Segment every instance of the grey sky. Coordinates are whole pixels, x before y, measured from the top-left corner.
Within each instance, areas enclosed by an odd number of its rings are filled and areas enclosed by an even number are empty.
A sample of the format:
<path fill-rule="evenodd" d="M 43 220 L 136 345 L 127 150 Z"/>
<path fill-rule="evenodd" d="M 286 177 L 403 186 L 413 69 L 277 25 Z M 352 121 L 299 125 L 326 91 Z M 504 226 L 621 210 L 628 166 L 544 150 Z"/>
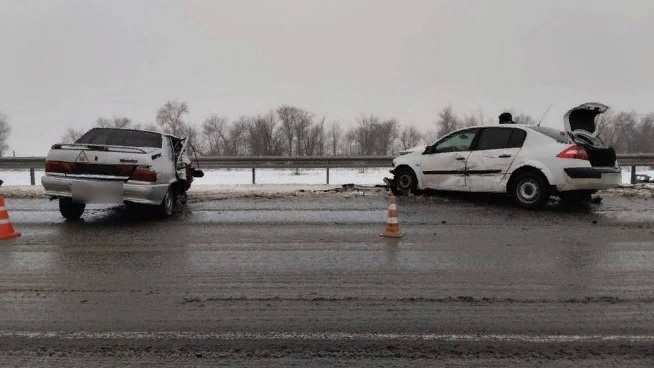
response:
<path fill-rule="evenodd" d="M 362 113 L 375 113 L 430 129 L 438 111 L 449 103 L 459 112 L 482 112 L 490 116 L 509 108 L 538 117 L 552 103 L 553 107 L 545 122 L 560 127 L 563 111 L 576 104 L 596 99 L 620 110 L 654 111 L 654 3 L 650 1 L 510 1 L 362 0 L 180 1 L 0 0 L 0 110 L 9 116 L 13 131 L 9 144 L 20 155 L 43 155 L 68 127 L 89 128 L 98 116 L 126 115 L 139 122 L 153 122 L 157 107 L 172 98 L 189 102 L 192 121 L 198 123 L 211 112 L 235 118 L 243 114 L 264 113 L 283 103 L 296 105 L 333 120 L 349 122 Z"/>

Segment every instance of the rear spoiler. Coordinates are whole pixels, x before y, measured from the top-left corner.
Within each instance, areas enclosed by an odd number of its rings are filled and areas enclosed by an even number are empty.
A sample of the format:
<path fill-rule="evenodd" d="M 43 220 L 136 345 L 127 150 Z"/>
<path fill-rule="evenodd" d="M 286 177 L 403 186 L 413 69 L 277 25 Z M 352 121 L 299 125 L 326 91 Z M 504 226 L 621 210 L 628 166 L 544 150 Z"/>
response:
<path fill-rule="evenodd" d="M 101 151 L 114 152 L 135 153 L 139 153 L 146 154 L 147 152 L 142 149 L 134 147 L 130 147 L 101 145 L 77 144 L 55 144 L 50 148 L 57 150 L 80 150 Z"/>

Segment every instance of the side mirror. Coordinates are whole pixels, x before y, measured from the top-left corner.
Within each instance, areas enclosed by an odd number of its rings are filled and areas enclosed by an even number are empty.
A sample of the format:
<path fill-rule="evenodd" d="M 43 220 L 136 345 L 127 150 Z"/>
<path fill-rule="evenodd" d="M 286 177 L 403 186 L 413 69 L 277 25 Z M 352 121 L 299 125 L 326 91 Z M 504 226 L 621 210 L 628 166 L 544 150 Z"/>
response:
<path fill-rule="evenodd" d="M 435 151 L 434 146 L 427 146 L 423 152 L 423 154 L 431 154 L 435 153 Z"/>
<path fill-rule="evenodd" d="M 195 178 L 200 178 L 204 177 L 204 172 L 202 170 L 194 169 L 193 168 L 192 175 Z"/>

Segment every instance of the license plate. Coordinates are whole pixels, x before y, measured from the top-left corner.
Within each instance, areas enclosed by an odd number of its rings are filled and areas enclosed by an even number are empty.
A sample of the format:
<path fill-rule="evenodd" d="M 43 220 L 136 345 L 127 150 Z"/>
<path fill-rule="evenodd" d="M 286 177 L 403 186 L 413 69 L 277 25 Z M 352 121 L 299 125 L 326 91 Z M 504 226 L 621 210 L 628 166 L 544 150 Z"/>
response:
<path fill-rule="evenodd" d="M 83 181 L 79 181 L 72 184 L 72 196 L 74 200 L 90 203 L 112 203 L 122 201 L 123 193 L 123 185 L 119 182 L 111 182 L 91 181 L 87 182 Z"/>

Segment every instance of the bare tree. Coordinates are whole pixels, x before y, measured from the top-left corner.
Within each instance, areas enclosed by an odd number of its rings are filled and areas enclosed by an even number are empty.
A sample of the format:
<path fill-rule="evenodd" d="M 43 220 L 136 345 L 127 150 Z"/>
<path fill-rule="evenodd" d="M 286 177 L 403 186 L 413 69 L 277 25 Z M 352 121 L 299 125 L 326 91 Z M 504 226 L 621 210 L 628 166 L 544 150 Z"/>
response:
<path fill-rule="evenodd" d="M 401 149 L 404 150 L 417 146 L 422 140 L 420 132 L 413 126 L 404 127 L 400 136 L 400 141 Z"/>
<path fill-rule="evenodd" d="M 521 113 L 522 114 L 515 115 L 513 119 L 514 123 L 518 124 L 531 125 L 537 125 L 537 123 L 536 119 L 529 115 Z"/>
<path fill-rule="evenodd" d="M 324 130 L 325 118 L 323 118 L 320 123 L 313 124 L 308 131 L 304 146 L 304 153 L 308 156 L 313 156 L 315 155 L 320 156 L 324 155 L 325 145 L 325 135 Z"/>
<path fill-rule="evenodd" d="M 248 139 L 251 152 L 254 156 L 269 155 L 277 155 L 281 153 L 281 145 L 276 138 L 275 131 L 276 120 L 273 112 L 266 115 L 260 115 L 254 118 L 249 119 L 248 130 Z"/>
<path fill-rule="evenodd" d="M 380 123 L 382 124 L 376 128 L 377 132 L 375 135 L 376 139 L 375 146 L 375 155 L 386 155 L 391 154 L 395 142 L 398 137 L 399 126 L 399 122 L 395 119 L 390 119 Z"/>
<path fill-rule="evenodd" d="M 202 127 L 202 132 L 203 140 L 206 146 L 206 153 L 210 155 L 219 155 L 224 154 L 226 143 L 226 138 L 227 119 L 216 114 L 213 114 L 204 120 Z"/>
<path fill-rule="evenodd" d="M 388 155 L 392 150 L 394 143 L 398 136 L 398 130 L 399 124 L 397 120 L 391 119 L 383 121 L 378 117 L 374 115 L 363 116 L 358 119 L 357 126 L 350 131 L 346 137 L 349 144 L 349 149 L 350 153 L 355 152 L 362 155 Z"/>
<path fill-rule="evenodd" d="M 158 111 L 156 117 L 156 121 L 163 131 L 176 136 L 180 136 L 184 133 L 186 124 L 184 120 L 184 117 L 189 111 L 188 105 L 184 102 L 174 101 L 167 101 Z"/>
<path fill-rule="evenodd" d="M 7 142 L 11 132 L 11 128 L 9 124 L 7 116 L 1 113 L 0 114 L 0 157 L 4 156 L 5 152 L 9 149 Z"/>
<path fill-rule="evenodd" d="M 296 140 L 296 128 L 298 124 L 309 116 L 309 113 L 299 108 L 288 105 L 282 105 L 277 110 L 277 114 L 281 122 L 280 128 L 279 129 L 285 141 L 285 146 L 288 156 L 293 156 L 293 147 Z M 300 155 L 296 146 L 296 155 Z M 299 146 L 301 146 L 300 142 Z"/>
<path fill-rule="evenodd" d="M 338 152 L 341 137 L 342 133 L 340 126 L 338 122 L 334 121 L 330 125 L 328 134 L 331 153 L 331 155 L 336 156 Z"/>
<path fill-rule="evenodd" d="M 463 119 L 461 123 L 461 128 L 471 127 L 473 126 L 480 125 L 482 124 L 482 120 L 476 116 L 472 114 L 467 114 Z"/>
<path fill-rule="evenodd" d="M 117 117 L 109 118 L 99 117 L 96 121 L 96 127 L 103 128 L 121 128 L 119 129 L 129 128 L 138 129 L 139 127 L 132 122 L 130 118 L 124 117 Z"/>
<path fill-rule="evenodd" d="M 224 154 L 228 156 L 236 156 L 249 154 L 251 150 L 248 146 L 248 136 L 249 119 L 246 117 L 241 117 L 230 125 L 227 130 Z"/>
<path fill-rule="evenodd" d="M 442 137 L 460 128 L 460 122 L 458 118 L 453 111 L 452 106 L 446 106 L 439 114 L 438 119 L 436 123 L 438 128 L 437 137 Z"/>
<path fill-rule="evenodd" d="M 77 141 L 84 133 L 83 131 L 71 128 L 68 128 L 65 133 L 61 139 L 61 143 L 71 144 Z"/>

